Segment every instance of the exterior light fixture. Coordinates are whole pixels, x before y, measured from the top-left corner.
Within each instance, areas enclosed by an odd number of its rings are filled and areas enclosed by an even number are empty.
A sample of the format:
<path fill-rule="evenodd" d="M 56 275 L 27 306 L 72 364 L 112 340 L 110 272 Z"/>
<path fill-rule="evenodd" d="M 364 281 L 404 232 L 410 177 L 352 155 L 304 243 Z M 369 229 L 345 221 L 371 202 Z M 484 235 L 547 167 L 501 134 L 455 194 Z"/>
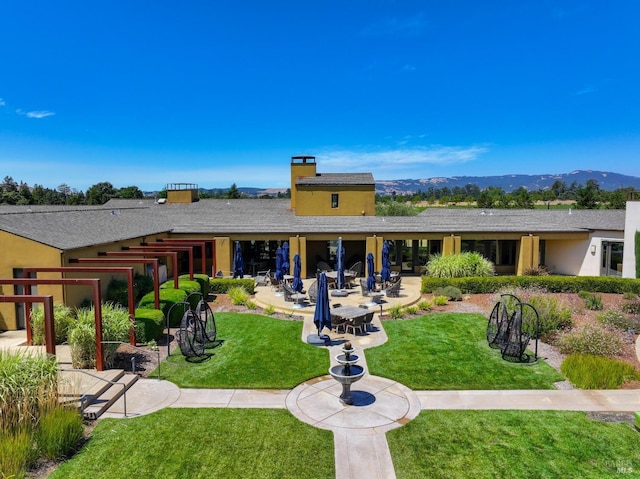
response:
<path fill-rule="evenodd" d="M 592 255 L 595 255 L 596 253 L 596 245 L 594 244 L 592 244 L 590 248 L 590 251 Z"/>

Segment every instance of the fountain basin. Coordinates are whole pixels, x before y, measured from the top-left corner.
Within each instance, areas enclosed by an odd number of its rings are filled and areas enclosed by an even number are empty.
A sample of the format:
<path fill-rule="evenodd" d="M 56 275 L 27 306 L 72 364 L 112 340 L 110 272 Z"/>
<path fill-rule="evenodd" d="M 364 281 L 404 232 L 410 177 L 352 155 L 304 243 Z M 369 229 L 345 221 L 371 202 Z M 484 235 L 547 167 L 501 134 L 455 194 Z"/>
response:
<path fill-rule="evenodd" d="M 342 392 L 340 396 L 341 403 L 352 405 L 353 403 L 353 398 L 351 392 L 351 385 L 363 377 L 365 371 L 363 367 L 355 365 L 344 364 L 346 365 L 340 365 L 334 366 L 329 369 L 329 374 L 342 385 Z"/>
<path fill-rule="evenodd" d="M 356 355 L 350 354 L 349 353 L 348 358 L 346 354 L 341 354 L 334 357 L 339 364 L 344 365 L 351 365 L 355 364 L 358 360 L 360 358 Z"/>

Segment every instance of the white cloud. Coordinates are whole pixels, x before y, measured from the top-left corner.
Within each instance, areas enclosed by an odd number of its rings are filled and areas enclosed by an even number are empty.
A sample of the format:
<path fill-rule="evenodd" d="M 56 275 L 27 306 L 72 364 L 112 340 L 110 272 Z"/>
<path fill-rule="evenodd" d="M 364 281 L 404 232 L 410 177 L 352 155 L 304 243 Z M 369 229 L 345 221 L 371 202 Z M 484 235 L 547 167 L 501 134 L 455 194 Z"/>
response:
<path fill-rule="evenodd" d="M 26 116 L 29 118 L 34 118 L 39 119 L 44 118 L 55 115 L 55 113 L 54 112 L 46 111 L 29 111 L 31 112 L 26 112 Z"/>
<path fill-rule="evenodd" d="M 368 152 L 341 150 L 325 151 L 320 154 L 322 171 L 331 172 L 374 172 L 374 178 L 378 176 L 376 172 L 386 175 L 406 174 L 406 172 L 415 171 L 424 166 L 437 166 L 441 167 L 452 166 L 474 161 L 489 150 L 484 146 L 471 146 L 467 147 L 434 145 L 427 147 L 404 148 L 384 151 Z"/>
<path fill-rule="evenodd" d="M 575 92 L 574 95 L 577 96 L 593 93 L 594 92 L 598 90 L 593 86 L 589 85 Z"/>

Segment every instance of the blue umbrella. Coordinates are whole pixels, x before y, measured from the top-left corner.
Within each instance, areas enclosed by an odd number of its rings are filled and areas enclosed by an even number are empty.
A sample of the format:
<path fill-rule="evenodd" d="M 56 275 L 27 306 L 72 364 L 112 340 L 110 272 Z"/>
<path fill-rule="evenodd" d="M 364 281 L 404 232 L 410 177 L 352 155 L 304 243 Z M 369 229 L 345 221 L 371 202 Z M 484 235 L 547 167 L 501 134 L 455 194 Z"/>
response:
<path fill-rule="evenodd" d="M 345 278 L 344 274 L 345 268 L 344 261 L 345 251 L 342 245 L 342 239 L 340 236 L 338 239 L 338 244 L 336 254 L 336 259 L 337 281 L 337 289 L 342 289 L 345 285 Z"/>
<path fill-rule="evenodd" d="M 324 327 L 331 329 L 331 315 L 328 294 L 328 290 L 326 274 L 322 272 L 318 280 L 317 299 L 314 314 L 314 323 L 318 330 L 318 337 L 321 331 Z"/>
<path fill-rule="evenodd" d="M 283 279 L 282 263 L 283 261 L 282 248 L 278 247 L 276 251 L 276 265 L 275 276 L 277 280 L 277 281 L 281 282 Z"/>
<path fill-rule="evenodd" d="M 283 275 L 288 275 L 290 270 L 289 253 L 289 246 L 288 242 L 284 242 L 282 246 L 282 271 Z"/>
<path fill-rule="evenodd" d="M 367 290 L 372 291 L 376 289 L 376 283 L 374 271 L 375 268 L 374 263 L 374 258 L 373 253 L 369 252 L 366 259 L 367 263 L 367 270 L 368 274 L 367 279 Z"/>
<path fill-rule="evenodd" d="M 301 292 L 303 289 L 303 283 L 301 277 L 301 262 L 299 254 L 294 255 L 294 270 L 292 288 L 297 292 Z"/>
<path fill-rule="evenodd" d="M 388 282 L 391 276 L 391 272 L 390 270 L 391 264 L 389 258 L 389 246 L 387 241 L 384 241 L 381 254 L 382 260 L 381 278 L 383 283 Z"/>
<path fill-rule="evenodd" d="M 235 241 L 235 248 L 233 260 L 233 278 L 243 278 L 243 273 L 244 265 L 241 246 L 239 241 Z"/>

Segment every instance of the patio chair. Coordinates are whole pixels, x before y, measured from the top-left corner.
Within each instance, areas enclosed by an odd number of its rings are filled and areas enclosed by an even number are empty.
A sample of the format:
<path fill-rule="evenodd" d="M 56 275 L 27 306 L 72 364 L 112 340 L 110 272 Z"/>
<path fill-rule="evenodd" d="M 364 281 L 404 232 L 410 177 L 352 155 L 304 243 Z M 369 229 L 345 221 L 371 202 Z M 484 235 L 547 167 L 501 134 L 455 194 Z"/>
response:
<path fill-rule="evenodd" d="M 317 294 L 318 286 L 317 281 L 314 281 L 309 288 L 308 293 L 310 302 L 312 303 L 316 303 L 317 301 Z"/>
<path fill-rule="evenodd" d="M 256 287 L 257 286 L 266 286 L 269 284 L 270 274 L 270 270 L 265 270 L 267 271 L 258 271 L 254 279 Z"/>
<path fill-rule="evenodd" d="M 347 269 L 349 270 L 348 271 L 352 273 L 354 279 L 358 278 L 362 276 L 363 270 L 363 264 L 360 260 Z"/>
<path fill-rule="evenodd" d="M 272 290 L 281 291 L 281 282 L 277 280 L 276 275 L 275 277 L 275 272 L 269 271 L 268 276 L 268 280 Z"/>
<path fill-rule="evenodd" d="M 318 271 L 325 271 L 323 272 L 333 271 L 333 267 L 332 269 L 327 263 L 323 261 L 319 261 L 317 264 L 317 267 Z"/>
<path fill-rule="evenodd" d="M 400 278 L 394 283 L 389 284 L 385 290 L 385 293 L 387 297 L 399 297 L 400 295 L 401 282 L 401 278 Z"/>
<path fill-rule="evenodd" d="M 369 311 L 371 312 L 367 312 L 366 316 L 364 317 L 363 324 L 364 330 L 367 331 L 370 329 L 370 326 L 374 316 L 374 311 Z M 360 308 L 367 309 L 368 311 L 368 307 L 365 305 L 359 305 Z"/>
<path fill-rule="evenodd" d="M 345 325 L 345 329 L 348 334 L 349 330 L 350 329 L 351 329 L 353 334 L 356 335 L 356 330 L 359 330 L 361 334 L 364 334 L 363 328 L 365 315 L 361 316 L 358 316 L 354 318 L 352 322 L 346 322 Z"/>
<path fill-rule="evenodd" d="M 339 333 L 341 328 L 344 332 L 345 331 L 345 327 L 347 323 L 345 319 L 341 317 L 333 315 L 331 315 L 331 330 L 335 329 L 337 333 Z"/>

